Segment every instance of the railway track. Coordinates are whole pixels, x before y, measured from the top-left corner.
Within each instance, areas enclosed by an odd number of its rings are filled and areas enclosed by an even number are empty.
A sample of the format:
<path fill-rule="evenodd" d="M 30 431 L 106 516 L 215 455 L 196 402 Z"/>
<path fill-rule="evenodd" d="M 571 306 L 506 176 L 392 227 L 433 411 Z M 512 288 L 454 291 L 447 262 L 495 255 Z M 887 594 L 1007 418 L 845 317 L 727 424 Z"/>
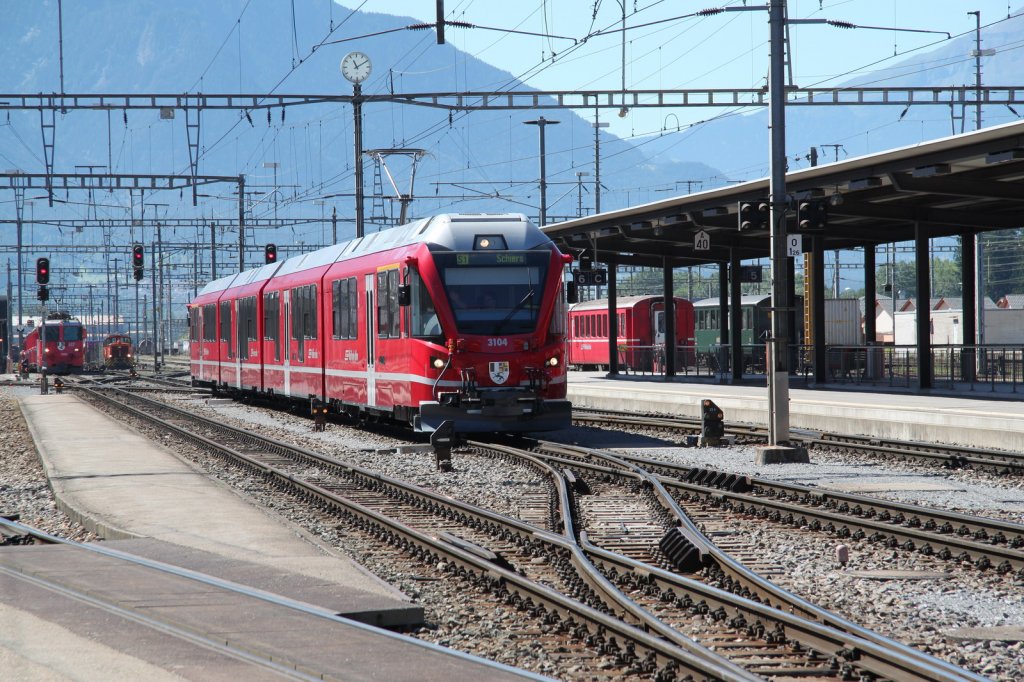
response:
<path fill-rule="evenodd" d="M 798 445 L 830 451 L 864 455 L 891 461 L 916 462 L 943 469 L 972 469 L 991 472 L 1005 476 L 1024 476 L 1024 454 L 1004 451 L 915 441 L 906 441 L 854 435 L 792 430 L 791 441 Z M 617 429 L 630 430 L 643 429 L 695 435 L 700 433 L 700 422 L 697 418 L 644 415 L 622 412 L 576 409 L 573 414 L 573 421 L 579 425 L 596 426 L 606 425 Z M 725 426 L 726 436 L 732 436 L 737 444 L 765 444 L 768 440 L 768 428 L 759 426 L 734 424 Z"/>
<path fill-rule="evenodd" d="M 545 509 L 536 507 L 531 514 L 538 525 L 506 517 L 323 456 L 216 423 L 123 391 L 103 390 L 139 417 L 235 459 L 276 487 L 322 509 L 333 509 L 354 524 L 428 563 L 438 564 L 481 589 L 493 591 L 539 620 L 548 636 L 569 638 L 574 649 L 591 649 L 591 655 L 610 657 L 624 674 L 670 679 L 689 673 L 699 678 L 758 679 L 786 674 L 815 679 L 847 679 L 858 671 L 874 679 L 977 679 L 970 673 L 853 626 L 843 630 L 771 607 L 774 598 L 759 600 L 752 594 L 695 581 L 662 568 L 666 557 L 678 559 L 679 547 L 667 545 L 653 555 L 631 558 L 625 548 L 605 549 L 588 540 L 588 531 L 576 532 L 581 481 L 524 451 L 506 447 L 490 452 L 534 469 L 551 486 Z M 686 630 L 704 632 L 705 646 L 695 645 Z M 638 485 L 661 487 L 649 474 Z M 634 509 L 638 517 L 651 512 L 641 504 Z M 620 489 L 620 497 L 634 496 L 629 486 Z M 648 541 L 662 530 L 650 526 Z"/>

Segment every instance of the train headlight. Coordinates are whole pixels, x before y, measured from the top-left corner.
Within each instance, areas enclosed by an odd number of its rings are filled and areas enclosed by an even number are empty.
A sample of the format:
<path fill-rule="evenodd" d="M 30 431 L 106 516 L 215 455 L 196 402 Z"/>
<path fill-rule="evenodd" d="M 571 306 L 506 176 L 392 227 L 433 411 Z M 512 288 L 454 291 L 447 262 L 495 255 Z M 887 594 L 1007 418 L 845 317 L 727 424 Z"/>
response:
<path fill-rule="evenodd" d="M 434 368 L 439 370 L 443 368 L 445 364 L 444 360 L 440 358 L 433 358 L 431 363 Z"/>
<path fill-rule="evenodd" d="M 556 367 L 559 363 L 559 359 L 556 357 L 552 357 L 547 360 L 547 364 L 552 367 Z"/>
<path fill-rule="evenodd" d="M 44 351 L 46 353 L 52 352 L 50 348 L 45 348 Z"/>

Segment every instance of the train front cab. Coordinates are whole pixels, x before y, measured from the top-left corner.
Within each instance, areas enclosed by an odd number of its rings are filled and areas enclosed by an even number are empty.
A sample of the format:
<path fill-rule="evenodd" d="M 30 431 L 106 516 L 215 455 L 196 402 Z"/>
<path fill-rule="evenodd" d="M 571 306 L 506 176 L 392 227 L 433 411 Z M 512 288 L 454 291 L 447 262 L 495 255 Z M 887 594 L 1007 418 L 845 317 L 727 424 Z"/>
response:
<path fill-rule="evenodd" d="M 34 328 L 24 339 L 24 355 L 31 370 L 38 371 L 42 368 L 51 373 L 58 374 L 81 373 L 83 370 L 87 329 L 79 321 L 48 320 L 43 326 Z M 43 358 L 38 357 L 41 349 Z M 40 334 L 42 334 L 42 341 L 40 344 Z"/>
<path fill-rule="evenodd" d="M 416 428 L 427 431 L 435 430 L 446 420 L 454 421 L 457 432 L 546 431 L 569 427 L 572 407 L 566 397 L 565 308 L 561 277 L 564 258 L 550 243 L 521 250 L 481 249 L 460 253 L 432 252 L 430 258 L 419 258 L 419 273 L 437 309 L 445 342 L 443 357 L 434 357 L 444 363 L 429 399 L 420 402 Z"/>

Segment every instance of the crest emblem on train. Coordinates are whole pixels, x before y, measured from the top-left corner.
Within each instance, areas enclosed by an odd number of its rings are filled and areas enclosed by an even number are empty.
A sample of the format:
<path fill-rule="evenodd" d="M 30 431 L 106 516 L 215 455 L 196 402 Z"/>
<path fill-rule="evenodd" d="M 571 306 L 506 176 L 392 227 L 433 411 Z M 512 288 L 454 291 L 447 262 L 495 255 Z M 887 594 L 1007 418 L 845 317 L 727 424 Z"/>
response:
<path fill-rule="evenodd" d="M 501 361 L 497 362 L 489 362 L 489 374 L 492 381 L 496 384 L 503 384 L 507 381 L 509 374 L 509 362 L 505 361 Z"/>
<path fill-rule="evenodd" d="M 57 349 L 61 351 L 65 350 L 65 346 L 64 342 L 58 342 L 57 345 Z"/>

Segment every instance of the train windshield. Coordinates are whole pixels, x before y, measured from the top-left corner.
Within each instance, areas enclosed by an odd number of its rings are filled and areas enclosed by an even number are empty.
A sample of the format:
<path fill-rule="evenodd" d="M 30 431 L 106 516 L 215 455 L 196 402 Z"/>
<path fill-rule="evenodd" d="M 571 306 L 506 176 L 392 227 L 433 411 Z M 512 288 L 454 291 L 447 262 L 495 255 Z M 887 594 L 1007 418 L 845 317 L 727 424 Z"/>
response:
<path fill-rule="evenodd" d="M 81 327 L 77 325 L 65 325 L 63 333 L 63 341 L 80 341 L 82 338 Z"/>
<path fill-rule="evenodd" d="M 466 334 L 520 334 L 534 332 L 544 295 L 544 286 L 550 259 L 550 251 L 527 252 L 493 251 L 492 252 L 442 253 L 433 254 L 460 332 Z"/>

